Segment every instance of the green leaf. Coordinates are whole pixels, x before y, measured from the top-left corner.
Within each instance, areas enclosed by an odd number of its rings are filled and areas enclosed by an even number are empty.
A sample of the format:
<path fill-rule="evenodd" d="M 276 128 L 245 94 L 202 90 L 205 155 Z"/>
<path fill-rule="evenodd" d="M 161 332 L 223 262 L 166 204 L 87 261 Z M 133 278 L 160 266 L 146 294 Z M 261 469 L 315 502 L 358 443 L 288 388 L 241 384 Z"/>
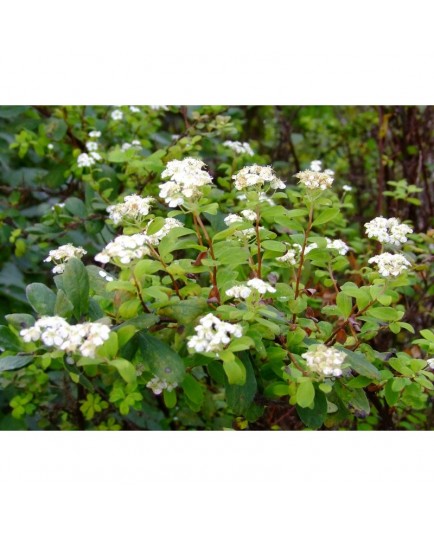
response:
<path fill-rule="evenodd" d="M 346 319 L 350 316 L 352 309 L 352 298 L 346 294 L 342 292 L 337 293 L 336 301 L 337 305 L 340 312 L 342 316 Z"/>
<path fill-rule="evenodd" d="M 204 397 L 203 387 L 191 374 L 187 374 L 184 379 L 181 385 L 184 392 L 187 397 L 200 409 L 203 403 Z"/>
<path fill-rule="evenodd" d="M 254 347 L 255 344 L 252 338 L 245 336 L 241 336 L 243 337 L 233 339 L 229 345 L 227 349 L 233 352 L 237 352 L 249 349 L 249 348 Z"/>
<path fill-rule="evenodd" d="M 66 318 L 72 312 L 74 307 L 71 302 L 67 297 L 63 290 L 59 289 L 57 293 L 54 314 Z"/>
<path fill-rule="evenodd" d="M 140 331 L 137 335 L 140 350 L 144 360 L 149 366 L 151 372 L 156 376 L 171 383 L 176 383 L 181 384 L 185 375 L 185 366 L 180 356 L 165 343 L 156 338 L 144 331 Z"/>
<path fill-rule="evenodd" d="M 351 379 L 346 385 L 349 387 L 354 388 L 362 388 L 372 383 L 372 379 L 361 375 Z"/>
<path fill-rule="evenodd" d="M 244 385 L 238 385 L 226 383 L 225 389 L 227 402 L 231 410 L 238 415 L 243 415 L 247 412 L 255 397 L 257 389 L 257 383 L 254 371 L 250 359 L 246 354 L 240 357 L 246 371 L 246 380 Z"/>
<path fill-rule="evenodd" d="M 348 402 L 356 411 L 363 412 L 365 416 L 369 415 L 370 411 L 370 406 L 369 401 L 363 389 L 357 389 L 352 392 L 352 395 Z"/>
<path fill-rule="evenodd" d="M 56 301 L 56 296 L 54 292 L 42 283 L 32 283 L 26 287 L 26 293 L 28 301 L 35 311 L 41 315 L 53 315 Z"/>
<path fill-rule="evenodd" d="M 67 209 L 72 215 L 77 216 L 81 218 L 86 218 L 87 214 L 87 210 L 85 204 L 80 199 L 73 197 L 69 197 L 65 203 L 65 209 Z"/>
<path fill-rule="evenodd" d="M 386 401 L 389 406 L 395 406 L 399 399 L 399 391 L 393 390 L 392 385 L 393 387 L 394 378 L 388 380 L 385 386 L 384 390 Z"/>
<path fill-rule="evenodd" d="M 28 314 L 22 313 L 15 313 L 11 314 L 5 315 L 5 318 L 9 324 L 13 326 L 15 329 L 20 330 L 34 325 L 35 321 L 34 317 Z"/>
<path fill-rule="evenodd" d="M 406 364 L 410 365 L 410 359 L 408 359 L 401 357 L 392 357 L 394 358 L 390 358 L 388 362 L 391 367 L 401 374 L 405 376 L 410 377 L 414 376 L 414 371 Z"/>
<path fill-rule="evenodd" d="M 389 307 L 375 307 L 377 308 L 372 308 L 367 311 L 365 315 L 371 316 L 379 320 L 386 321 L 393 321 L 400 320 L 405 313 Z"/>
<path fill-rule="evenodd" d="M 313 222 L 312 226 L 315 226 L 322 225 L 329 221 L 333 219 L 339 214 L 340 210 L 339 208 L 329 208 L 322 211 L 319 215 Z"/>
<path fill-rule="evenodd" d="M 133 364 L 125 359 L 119 358 L 108 362 L 108 365 L 116 368 L 119 373 L 124 380 L 128 383 L 132 383 L 136 381 L 137 377 L 136 370 Z"/>
<path fill-rule="evenodd" d="M 229 382 L 229 384 L 234 385 L 244 385 L 246 380 L 246 370 L 244 365 L 237 356 L 234 360 L 230 361 L 223 361 L 223 367 Z"/>
<path fill-rule="evenodd" d="M 308 427 L 312 429 L 317 429 L 321 427 L 327 414 L 327 400 L 325 394 L 318 390 L 316 393 L 314 400 L 314 408 L 303 408 L 298 405 L 296 406 L 298 415 L 304 424 Z"/>
<path fill-rule="evenodd" d="M 353 352 L 345 348 L 340 349 L 345 352 L 347 356 L 345 361 L 350 365 L 352 369 L 359 373 L 360 375 L 376 380 L 380 380 L 381 378 L 380 374 L 377 368 L 371 363 L 368 360 L 363 354 Z"/>
<path fill-rule="evenodd" d="M 281 253 L 285 253 L 287 248 L 283 242 L 276 241 L 272 240 L 266 240 L 261 243 L 264 250 L 268 250 Z"/>
<path fill-rule="evenodd" d="M 298 405 L 302 408 L 306 408 L 311 406 L 314 401 L 315 395 L 315 390 L 312 382 L 310 378 L 300 378 L 299 381 L 301 382 L 298 386 L 296 396 L 296 401 Z"/>
<path fill-rule="evenodd" d="M 164 402 L 166 407 L 170 409 L 176 406 L 177 400 L 176 390 L 168 391 L 166 388 L 163 392 L 163 396 Z"/>
<path fill-rule="evenodd" d="M 207 300 L 205 298 L 193 297 L 186 300 L 180 301 L 160 309 L 159 313 L 162 315 L 167 316 L 176 320 L 181 324 L 186 325 L 191 324 L 196 320 L 198 316 L 202 315 L 208 308 Z"/>
<path fill-rule="evenodd" d="M 427 340 L 434 343 L 434 331 L 428 329 L 424 329 L 420 331 L 420 335 Z"/>
<path fill-rule="evenodd" d="M 0 353 L 2 349 L 15 352 L 19 352 L 22 346 L 21 341 L 10 329 L 8 326 L 0 325 Z"/>
<path fill-rule="evenodd" d="M 72 257 L 66 264 L 63 274 L 63 289 L 67 297 L 72 304 L 74 315 L 77 320 L 80 320 L 83 314 L 87 313 L 89 304 L 89 276 L 83 263 L 79 259 Z"/>
<path fill-rule="evenodd" d="M 0 372 L 15 370 L 22 368 L 26 366 L 33 361 L 33 357 L 28 355 L 21 356 L 8 356 L 0 359 Z"/>

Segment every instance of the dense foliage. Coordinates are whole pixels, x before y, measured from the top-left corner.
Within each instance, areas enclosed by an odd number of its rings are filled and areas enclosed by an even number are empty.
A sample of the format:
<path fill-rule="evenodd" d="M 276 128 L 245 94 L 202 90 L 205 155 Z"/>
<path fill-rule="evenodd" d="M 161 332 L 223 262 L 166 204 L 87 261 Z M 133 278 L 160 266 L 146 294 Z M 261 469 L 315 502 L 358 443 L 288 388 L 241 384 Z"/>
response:
<path fill-rule="evenodd" d="M 0 107 L 0 324 L 0 429 L 64 430 L 307 429 L 432 429 L 434 425 L 434 335 L 431 326 L 434 169 L 432 132 L 434 111 L 431 107 L 401 107 L 57 106 Z"/>

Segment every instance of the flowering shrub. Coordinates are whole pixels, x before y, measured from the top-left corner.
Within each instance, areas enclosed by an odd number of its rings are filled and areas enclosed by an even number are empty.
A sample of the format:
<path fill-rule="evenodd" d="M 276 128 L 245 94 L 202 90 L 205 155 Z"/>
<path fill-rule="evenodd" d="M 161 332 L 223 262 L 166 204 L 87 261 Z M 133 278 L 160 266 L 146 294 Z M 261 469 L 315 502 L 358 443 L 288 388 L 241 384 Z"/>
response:
<path fill-rule="evenodd" d="M 41 261 L 54 263 L 51 275 L 42 263 L 27 286 L 18 312 L 6 311 L 5 324 L 0 327 L 0 382 L 11 416 L 24 427 L 74 429 L 186 429 L 263 428 L 267 422 L 270 428 L 355 429 L 427 427 L 434 383 L 433 362 L 434 336 L 428 328 L 416 331 L 405 307 L 421 288 L 429 294 L 429 267 L 426 263 L 427 234 L 415 232 L 413 222 L 377 215 L 358 228 L 352 224 L 354 213 L 352 187 L 341 183 L 346 178 L 314 159 L 292 173 L 281 173 L 254 151 L 254 143 L 223 140 L 236 130 L 227 115 L 195 115 L 195 127 L 189 126 L 184 109 L 185 133 L 162 140 L 165 148 L 150 152 L 150 138 L 158 138 L 162 118 L 172 108 L 133 106 L 92 110 L 79 128 L 57 111 L 38 137 L 33 131 L 21 130 L 10 147 L 23 158 L 30 147 L 55 161 L 44 183 L 60 188 L 58 198 L 46 197 L 40 221 L 21 229 L 26 243 L 18 247 L 19 233 L 15 233 L 15 257 L 25 257 L 28 246 L 35 266 Z M 210 142 L 218 143 L 223 162 L 207 161 Z M 207 125 L 208 135 L 195 135 L 201 121 Z M 7 415 L 3 427 L 14 427 Z M 13 206 L 13 191 L 7 201 Z"/>

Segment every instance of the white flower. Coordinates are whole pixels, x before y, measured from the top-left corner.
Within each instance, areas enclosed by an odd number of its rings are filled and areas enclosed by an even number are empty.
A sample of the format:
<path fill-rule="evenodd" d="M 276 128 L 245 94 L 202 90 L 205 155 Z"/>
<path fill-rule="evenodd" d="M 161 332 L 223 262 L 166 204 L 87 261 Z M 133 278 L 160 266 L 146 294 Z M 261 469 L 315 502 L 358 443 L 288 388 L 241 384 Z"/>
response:
<path fill-rule="evenodd" d="M 168 111 L 168 106 L 164 105 L 150 105 L 150 108 L 153 110 L 157 111 L 161 110 L 164 111 Z"/>
<path fill-rule="evenodd" d="M 346 355 L 345 353 L 336 349 L 322 344 L 310 346 L 309 351 L 300 356 L 306 360 L 308 366 L 312 371 L 324 376 L 330 376 L 338 377 L 342 375 L 342 370 L 341 366 L 344 362 Z"/>
<path fill-rule="evenodd" d="M 178 227 L 184 227 L 184 224 L 178 220 L 174 218 L 165 218 L 165 222 L 161 228 L 156 232 L 151 235 L 147 234 L 147 229 L 144 234 L 145 238 L 145 243 L 155 246 L 157 246 L 164 237 L 168 235 L 171 230 Z M 148 229 L 153 220 L 151 220 L 147 227 Z"/>
<path fill-rule="evenodd" d="M 25 343 L 34 342 L 40 339 L 41 334 L 41 330 L 38 326 L 34 325 L 29 328 L 23 329 L 20 332 L 20 333 Z"/>
<path fill-rule="evenodd" d="M 106 271 L 101 270 L 98 272 L 100 276 L 108 282 L 110 282 L 114 280 L 114 278 L 105 272 Z"/>
<path fill-rule="evenodd" d="M 151 205 L 154 202 L 154 198 L 148 197 L 143 198 L 136 194 L 132 194 L 125 197 L 123 203 L 121 203 L 107 207 L 107 211 L 111 220 L 117 225 L 124 221 L 132 221 L 139 222 L 150 213 Z"/>
<path fill-rule="evenodd" d="M 98 161 L 101 160 L 102 157 L 96 152 L 92 151 L 91 153 L 90 151 L 90 156 L 94 161 Z"/>
<path fill-rule="evenodd" d="M 238 154 L 247 154 L 250 156 L 254 156 L 254 153 L 250 146 L 248 142 L 230 141 L 229 140 L 225 142 L 222 145 L 231 149 Z"/>
<path fill-rule="evenodd" d="M 133 113 L 141 112 L 140 111 L 140 109 L 136 106 L 133 105 L 129 106 L 130 111 Z"/>
<path fill-rule="evenodd" d="M 86 147 L 88 150 L 89 151 L 97 151 L 98 149 L 98 143 L 94 141 L 89 141 L 87 142 L 86 143 Z"/>
<path fill-rule="evenodd" d="M 277 261 L 291 264 L 292 265 L 297 265 L 302 250 L 302 246 L 296 243 L 292 245 L 286 243 L 289 247 L 285 255 L 276 258 Z M 309 252 L 318 247 L 316 243 L 312 243 L 305 246 L 304 255 L 308 255 Z"/>
<path fill-rule="evenodd" d="M 88 134 L 90 138 L 99 138 L 101 136 L 101 132 L 99 131 L 94 131 L 96 130 L 89 132 L 89 134 Z"/>
<path fill-rule="evenodd" d="M 314 171 L 318 172 L 321 171 L 322 167 L 322 161 L 318 160 L 315 160 L 311 162 L 310 167 L 311 170 Z"/>
<path fill-rule="evenodd" d="M 275 174 L 270 166 L 262 166 L 254 164 L 256 165 L 247 166 L 240 170 L 237 174 L 232 176 L 235 183 L 235 189 L 240 190 L 251 187 L 261 187 L 264 185 L 268 185 L 273 189 L 284 189 L 285 185 Z"/>
<path fill-rule="evenodd" d="M 203 352 L 207 353 L 209 352 L 218 354 L 221 351 L 231 342 L 232 337 L 238 338 L 242 336 L 242 330 L 241 326 L 228 323 L 222 321 L 211 313 L 200 319 L 199 325 L 195 327 L 196 335 L 190 337 L 188 344 L 188 347 L 199 353 Z"/>
<path fill-rule="evenodd" d="M 334 249 L 338 250 L 339 254 L 344 255 L 349 251 L 349 246 L 343 241 L 339 239 L 332 240 L 327 237 L 326 236 L 327 246 L 325 246 L 329 249 Z"/>
<path fill-rule="evenodd" d="M 56 203 L 51 207 L 51 211 L 52 209 L 53 211 L 57 208 L 63 208 L 65 205 L 65 203 Z"/>
<path fill-rule="evenodd" d="M 260 294 L 264 294 L 268 292 L 273 293 L 277 292 L 275 291 L 277 290 L 268 283 L 259 278 L 253 278 L 247 282 L 247 286 L 248 286 L 257 290 Z"/>
<path fill-rule="evenodd" d="M 427 363 L 430 368 L 433 369 L 434 369 L 434 358 L 429 358 L 431 359 L 427 359 Z"/>
<path fill-rule="evenodd" d="M 154 394 L 159 395 L 164 391 L 162 390 L 166 390 L 169 392 L 176 388 L 178 384 L 175 382 L 171 383 L 156 376 L 153 377 L 146 385 L 148 388 L 152 390 Z"/>
<path fill-rule="evenodd" d="M 162 178 L 170 178 L 170 180 L 160 185 L 160 196 L 168 203 L 169 207 L 175 207 L 183 204 L 187 201 L 193 201 L 198 199 L 202 195 L 203 187 L 208 184 L 212 184 L 212 178 L 207 171 L 202 169 L 205 164 L 201 161 L 190 157 L 181 161 L 175 160 L 169 162 L 162 174 Z"/>
<path fill-rule="evenodd" d="M 395 277 L 406 271 L 412 264 L 401 254 L 392 254 L 387 252 L 373 257 L 368 260 L 369 263 L 373 263 L 377 264 L 380 275 L 387 277 L 391 276 Z"/>
<path fill-rule="evenodd" d="M 63 273 L 65 266 L 67 261 L 73 257 L 80 258 L 88 252 L 81 247 L 76 247 L 71 244 L 65 244 L 56 249 L 49 251 L 49 256 L 43 262 L 54 262 L 56 265 L 52 270 L 53 273 Z"/>
<path fill-rule="evenodd" d="M 53 150 L 54 146 L 52 143 L 49 143 L 47 146 L 48 150 Z"/>
<path fill-rule="evenodd" d="M 243 218 L 235 214 L 231 214 L 224 218 L 224 221 L 227 226 L 233 225 L 231 224 L 243 222 Z"/>
<path fill-rule="evenodd" d="M 342 189 L 346 192 L 351 192 L 353 190 L 352 186 L 348 185 L 343 185 Z"/>
<path fill-rule="evenodd" d="M 407 234 L 413 233 L 412 228 L 405 224 L 401 224 L 397 218 L 391 218 L 387 219 L 381 216 L 376 218 L 365 224 L 366 232 L 369 238 L 375 238 L 382 243 L 388 243 L 397 246 L 407 241 Z"/>
<path fill-rule="evenodd" d="M 95 164 L 95 160 L 93 157 L 86 153 L 82 153 L 78 156 L 77 161 L 77 166 L 80 167 L 89 167 Z"/>
<path fill-rule="evenodd" d="M 141 146 L 141 142 L 139 140 L 135 139 L 136 140 L 132 140 L 131 145 L 134 146 Z"/>
<path fill-rule="evenodd" d="M 118 261 L 122 264 L 129 264 L 134 260 L 140 259 L 150 254 L 149 248 L 145 245 L 146 239 L 145 235 L 141 233 L 130 235 L 123 235 L 116 237 L 113 241 L 109 242 L 101 252 L 94 257 L 97 262 L 106 263 L 115 261 Z"/>
<path fill-rule="evenodd" d="M 87 322 L 82 324 L 70 325 L 66 320 L 58 316 L 47 317 L 47 316 L 36 321 L 34 326 L 20 331 L 20 335 L 25 342 L 41 340 L 45 346 L 52 347 L 71 353 L 78 353 L 86 357 L 94 358 L 96 350 L 101 345 L 109 338 L 110 332 L 110 328 L 103 324 L 96 322 Z"/>
<path fill-rule="evenodd" d="M 111 114 L 111 118 L 114 120 L 122 120 L 123 116 L 123 112 L 121 110 L 115 109 Z"/>
<path fill-rule="evenodd" d="M 257 213 L 252 210 L 244 210 L 242 211 L 241 212 L 242 216 L 247 220 L 252 222 L 256 221 L 257 217 Z"/>
<path fill-rule="evenodd" d="M 311 162 L 310 169 L 299 172 L 293 176 L 299 179 L 300 183 L 309 189 L 319 189 L 324 190 L 330 188 L 333 182 L 334 178 L 333 179 L 334 172 L 328 169 L 321 171 L 322 162 L 318 160 Z"/>
<path fill-rule="evenodd" d="M 250 288 L 244 285 L 237 285 L 230 288 L 225 292 L 227 296 L 239 299 L 242 298 L 242 299 L 246 299 L 250 296 L 251 292 Z"/>

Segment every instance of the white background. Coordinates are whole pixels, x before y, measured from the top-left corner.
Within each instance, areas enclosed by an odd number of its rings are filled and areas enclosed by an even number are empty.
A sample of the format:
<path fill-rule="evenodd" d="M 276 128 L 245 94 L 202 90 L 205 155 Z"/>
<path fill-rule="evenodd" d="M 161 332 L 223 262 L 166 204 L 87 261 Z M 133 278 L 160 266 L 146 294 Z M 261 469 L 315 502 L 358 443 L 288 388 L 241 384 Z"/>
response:
<path fill-rule="evenodd" d="M 429 2 L 421 0 L 403 1 L 244 1 L 144 1 L 20 1 L 0 3 L 0 104 L 433 104 L 433 19 Z M 433 433 L 296 432 L 64 433 L 0 433 L 0 484 L 1 530 L 3 534 L 103 535 L 139 533 L 218 534 L 294 533 L 346 535 L 427 533 L 431 526 Z"/>

